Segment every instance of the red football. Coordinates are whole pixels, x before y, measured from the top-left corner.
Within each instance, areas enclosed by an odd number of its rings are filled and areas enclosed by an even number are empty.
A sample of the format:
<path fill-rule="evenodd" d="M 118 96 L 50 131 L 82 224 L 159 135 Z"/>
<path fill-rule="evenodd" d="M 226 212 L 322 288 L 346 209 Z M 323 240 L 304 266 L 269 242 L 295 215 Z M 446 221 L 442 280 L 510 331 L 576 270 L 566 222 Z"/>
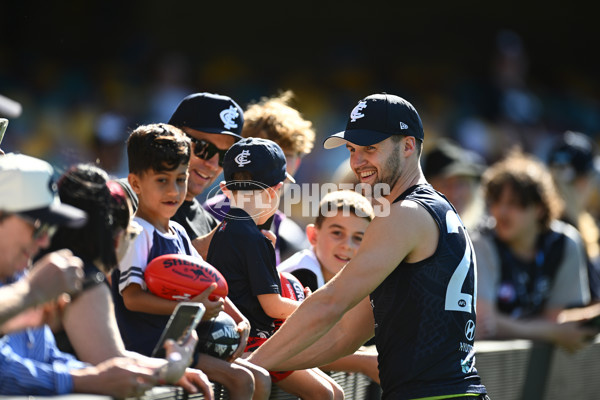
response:
<path fill-rule="evenodd" d="M 279 271 L 280 280 L 281 280 L 282 293 L 282 297 L 288 298 L 294 300 L 301 301 L 305 299 L 304 291 L 303 286 L 299 280 L 292 274 L 288 272 L 283 272 Z"/>
<path fill-rule="evenodd" d="M 226 281 L 222 274 L 214 267 L 202 259 L 186 255 L 178 254 L 167 254 L 155 258 L 148 264 L 144 273 L 145 282 L 150 292 L 160 297 L 171 300 L 180 301 L 187 301 L 201 293 L 215 281 L 218 287 L 211 293 L 210 299 L 227 296 L 228 292 L 228 286 Z"/>
<path fill-rule="evenodd" d="M 282 291 L 281 295 L 282 297 L 294 300 L 301 301 L 305 299 L 304 291 L 303 286 L 299 280 L 292 274 L 288 272 L 279 271 L 279 276 L 280 278 Z M 283 319 L 275 319 L 274 323 L 275 325 L 275 330 L 278 330 L 285 320 Z"/>

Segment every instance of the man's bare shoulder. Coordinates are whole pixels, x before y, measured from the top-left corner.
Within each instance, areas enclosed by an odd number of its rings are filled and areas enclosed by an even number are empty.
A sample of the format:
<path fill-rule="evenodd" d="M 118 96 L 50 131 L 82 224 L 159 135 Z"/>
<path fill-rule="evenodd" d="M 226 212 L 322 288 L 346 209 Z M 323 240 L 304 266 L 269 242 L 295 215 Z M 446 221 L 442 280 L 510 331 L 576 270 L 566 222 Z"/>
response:
<path fill-rule="evenodd" d="M 362 246 L 368 245 L 377 246 L 386 245 L 398 249 L 401 254 L 395 254 L 395 258 L 401 257 L 409 262 L 416 262 L 434 253 L 439 235 L 438 225 L 426 209 L 415 201 L 403 200 L 398 202 L 390 204 L 389 214 L 376 217 L 368 226 Z"/>
<path fill-rule="evenodd" d="M 415 226 L 412 224 L 418 224 L 436 228 L 437 230 L 437 226 L 433 218 L 425 208 L 416 202 L 411 200 L 403 200 L 389 205 L 389 211 L 380 213 L 372 222 L 369 226 L 380 226 L 384 229 L 396 229 L 403 230 L 408 229 L 414 232 L 416 228 L 421 228 L 424 226 Z M 431 224 L 426 224 L 427 220 L 431 222 Z"/>
<path fill-rule="evenodd" d="M 382 257 L 390 258 L 394 262 L 405 257 L 407 253 L 411 251 L 415 244 L 419 241 L 415 239 L 415 225 L 422 224 L 423 217 L 421 213 L 426 212 L 416 203 L 412 201 L 403 201 L 390 204 L 388 210 L 376 216 L 367 227 L 360 247 L 357 253 L 356 257 L 360 258 L 368 254 L 368 258 L 377 257 Z"/>

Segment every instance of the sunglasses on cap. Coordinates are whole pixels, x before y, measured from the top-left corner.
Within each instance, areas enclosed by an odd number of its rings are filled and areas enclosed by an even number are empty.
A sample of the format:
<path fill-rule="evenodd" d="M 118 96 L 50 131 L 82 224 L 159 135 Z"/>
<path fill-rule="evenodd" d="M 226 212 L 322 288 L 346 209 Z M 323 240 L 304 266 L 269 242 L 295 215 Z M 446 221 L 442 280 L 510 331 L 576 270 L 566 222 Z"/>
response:
<path fill-rule="evenodd" d="M 194 154 L 198 157 L 204 160 L 208 160 L 212 158 L 215 154 L 219 154 L 218 163 L 219 167 L 223 167 L 223 162 L 224 156 L 228 149 L 222 150 L 212 143 L 203 139 L 197 139 L 189 135 L 188 136 L 194 145 L 193 150 Z"/>
<path fill-rule="evenodd" d="M 47 235 L 50 239 L 57 230 L 59 226 L 45 222 L 38 219 L 34 219 L 24 214 L 17 213 L 18 216 L 24 220 L 33 227 L 32 239 L 37 240 Z"/>

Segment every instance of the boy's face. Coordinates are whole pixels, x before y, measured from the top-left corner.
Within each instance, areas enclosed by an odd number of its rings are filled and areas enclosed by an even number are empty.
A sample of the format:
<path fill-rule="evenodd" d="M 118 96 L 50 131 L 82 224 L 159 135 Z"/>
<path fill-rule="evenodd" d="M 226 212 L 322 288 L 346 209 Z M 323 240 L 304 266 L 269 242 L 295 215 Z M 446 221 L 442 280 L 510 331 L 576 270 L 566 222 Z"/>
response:
<path fill-rule="evenodd" d="M 165 171 L 157 172 L 151 169 L 147 170 L 142 175 L 130 174 L 130 184 L 138 196 L 139 202 L 137 213 L 146 219 L 153 220 L 168 220 L 174 215 L 185 199 L 187 190 L 188 170 L 187 164 L 183 164 L 171 171 Z"/>
<path fill-rule="evenodd" d="M 220 155 L 218 153 L 209 159 L 205 159 L 198 157 L 195 153 L 195 143 L 191 143 L 191 153 L 189 167 L 188 191 L 187 200 L 191 200 L 203 192 L 206 188 L 212 184 L 222 171 L 222 167 L 219 164 L 219 159 Z M 203 140 L 214 145 L 220 150 L 227 150 L 236 142 L 233 136 L 222 134 L 210 134 L 186 127 L 182 128 L 187 135 L 197 140 Z"/>
<path fill-rule="evenodd" d="M 308 225 L 307 230 L 308 238 L 314 249 L 316 256 L 320 263 L 325 277 L 325 282 L 330 279 L 355 255 L 362 240 L 365 231 L 369 223 L 368 219 L 359 217 L 352 213 L 344 215 L 343 210 L 339 210 L 335 216 L 324 218 L 322 225 L 319 229 L 313 225 Z"/>
<path fill-rule="evenodd" d="M 519 199 L 510 186 L 504 186 L 498 199 L 489 205 L 489 210 L 490 214 L 496 221 L 495 231 L 500 239 L 507 242 L 516 242 L 524 238 L 532 235 L 536 235 L 539 229 L 541 209 L 538 205 L 532 204 L 525 206 L 519 203 Z"/>

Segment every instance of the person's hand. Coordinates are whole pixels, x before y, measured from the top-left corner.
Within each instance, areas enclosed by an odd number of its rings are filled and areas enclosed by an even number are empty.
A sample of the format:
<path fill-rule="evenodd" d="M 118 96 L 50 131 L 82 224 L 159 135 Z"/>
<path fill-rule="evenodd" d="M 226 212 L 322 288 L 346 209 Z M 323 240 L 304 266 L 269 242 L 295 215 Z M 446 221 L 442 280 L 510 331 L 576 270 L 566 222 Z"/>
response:
<path fill-rule="evenodd" d="M 172 340 L 167 340 L 164 345 L 166 352 L 166 356 L 168 363 L 156 371 L 159 378 L 159 383 L 174 384 L 180 386 L 188 392 L 193 394 L 198 392 L 198 387 L 202 392 L 205 399 L 214 399 L 213 387 L 207 376 L 202 371 L 186 367 L 191 364 L 194 352 L 198 339 L 197 332 L 194 330 L 184 344 L 180 345 Z"/>
<path fill-rule="evenodd" d="M 56 300 L 47 302 L 42 305 L 30 308 L 18 314 L 1 325 L 0 330 L 5 334 L 23 330 L 27 328 L 31 328 L 38 327 L 42 325 L 49 325 L 53 332 L 59 331 L 62 326 L 62 319 L 65 306 L 69 303 L 70 299 L 69 295 L 63 294 Z"/>
<path fill-rule="evenodd" d="M 582 327 L 580 321 L 572 321 L 570 322 L 556 324 L 554 329 L 550 333 L 551 341 L 558 346 L 571 353 L 574 353 L 589 345 L 598 333 L 594 328 Z"/>
<path fill-rule="evenodd" d="M 45 303 L 42 307 L 43 313 L 43 323 L 49 326 L 53 332 L 59 332 L 64 329 L 63 326 L 63 317 L 65 309 L 70 303 L 71 299 L 68 294 L 62 294 L 56 300 Z"/>
<path fill-rule="evenodd" d="M 40 326 L 45 323 L 44 318 L 44 308 L 41 306 L 31 308 L 20 313 L 14 317 L 10 319 L 0 326 L 0 332 L 6 334 L 23 330 L 27 328 L 31 328 Z"/>
<path fill-rule="evenodd" d="M 270 240 L 274 248 L 276 245 L 276 241 L 277 237 L 276 236 L 272 231 L 262 229 L 261 232 L 266 238 Z"/>
<path fill-rule="evenodd" d="M 242 356 L 245 351 L 250 332 L 250 323 L 246 320 L 240 322 L 237 326 L 237 330 L 240 335 L 240 341 L 237 349 L 227 360 L 231 362 L 238 358 Z"/>
<path fill-rule="evenodd" d="M 81 290 L 84 275 L 83 270 L 83 261 L 79 258 L 73 255 L 70 250 L 64 249 L 46 255 L 34 264 L 30 272 L 26 278 L 29 284 L 31 293 L 36 297 L 38 304 L 53 300 L 63 293 L 73 294 Z"/>
<path fill-rule="evenodd" d="M 77 393 L 86 393 L 101 394 L 119 398 L 134 397 L 140 397 L 157 383 L 158 379 L 154 374 L 154 370 L 141 365 L 133 359 L 124 357 L 116 357 L 103 362 L 94 367 L 70 370 L 73 380 L 73 391 Z"/>
<path fill-rule="evenodd" d="M 204 397 L 204 399 L 211 400 L 215 398 L 212 384 L 206 375 L 200 370 L 191 368 L 187 368 L 184 374 L 181 378 L 176 384 L 181 387 L 189 393 L 194 394 L 198 392 L 198 388 L 201 390 Z"/>
<path fill-rule="evenodd" d="M 164 347 L 166 352 L 167 363 L 155 371 L 161 384 L 174 384 L 181 379 L 185 372 L 187 367 L 191 364 L 194 352 L 198 339 L 197 333 L 194 329 L 186 342 L 181 345 L 171 339 L 165 341 Z"/>
<path fill-rule="evenodd" d="M 307 286 L 303 288 L 303 292 L 304 292 L 305 299 L 310 295 L 312 294 L 312 289 L 311 291 L 310 287 Z"/>
<path fill-rule="evenodd" d="M 224 310 L 224 299 L 219 297 L 211 299 L 210 296 L 213 291 L 217 288 L 217 283 L 213 282 L 211 285 L 200 294 L 190 299 L 190 301 L 195 302 L 202 303 L 205 308 L 205 312 L 203 316 L 202 320 L 208 320 L 212 318 L 217 316 L 220 312 Z"/>

